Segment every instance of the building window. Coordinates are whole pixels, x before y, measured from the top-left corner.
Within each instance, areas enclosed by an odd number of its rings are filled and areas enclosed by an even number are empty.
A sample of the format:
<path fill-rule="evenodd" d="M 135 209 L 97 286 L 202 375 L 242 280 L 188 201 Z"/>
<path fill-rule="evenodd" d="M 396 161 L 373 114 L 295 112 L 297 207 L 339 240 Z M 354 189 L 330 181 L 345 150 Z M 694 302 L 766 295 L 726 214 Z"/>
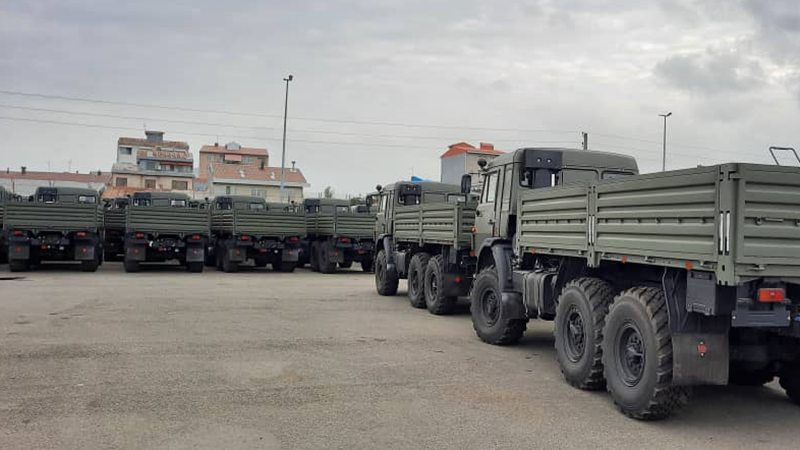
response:
<path fill-rule="evenodd" d="M 183 181 L 173 180 L 172 183 L 172 189 L 179 190 L 188 190 L 188 183 L 187 181 Z"/>
<path fill-rule="evenodd" d="M 153 179 L 145 179 L 145 188 L 154 189 L 155 189 L 156 185 L 156 181 Z"/>
<path fill-rule="evenodd" d="M 127 178 L 123 177 L 118 177 L 117 176 L 115 185 L 118 186 L 123 187 L 127 186 Z"/>
<path fill-rule="evenodd" d="M 122 155 L 132 155 L 132 148 L 130 147 L 119 147 L 119 153 Z"/>
<path fill-rule="evenodd" d="M 251 196 L 255 197 L 266 198 L 267 196 L 267 190 L 265 189 L 251 189 Z"/>
<path fill-rule="evenodd" d="M 213 162 L 213 155 L 209 154 L 208 156 L 207 154 L 207 161 L 211 162 L 212 160 Z"/>

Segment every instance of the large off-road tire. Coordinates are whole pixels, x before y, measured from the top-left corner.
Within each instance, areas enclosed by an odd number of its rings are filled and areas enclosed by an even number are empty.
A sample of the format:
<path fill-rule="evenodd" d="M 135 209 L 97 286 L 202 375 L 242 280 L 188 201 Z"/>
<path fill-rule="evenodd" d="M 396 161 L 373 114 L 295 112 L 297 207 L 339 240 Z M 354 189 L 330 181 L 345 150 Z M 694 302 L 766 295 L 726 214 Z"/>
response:
<path fill-rule="evenodd" d="M 337 264 L 332 261 L 331 255 L 332 249 L 330 245 L 326 243 L 320 243 L 319 248 L 319 266 L 320 272 L 327 274 L 334 273 L 336 270 Z"/>
<path fill-rule="evenodd" d="M 780 385 L 785 391 L 788 397 L 796 404 L 800 405 L 800 360 L 793 362 L 782 369 L 779 375 L 779 381 Z"/>
<path fill-rule="evenodd" d="M 442 255 L 436 255 L 430 259 L 425 271 L 424 282 L 424 295 L 427 309 L 431 313 L 437 315 L 444 315 L 452 313 L 458 298 L 457 296 L 448 296 L 444 294 L 445 288 L 444 283 L 445 265 Z"/>
<path fill-rule="evenodd" d="M 390 274 L 387 268 L 387 257 L 384 250 L 380 250 L 375 261 L 375 276 L 376 288 L 379 295 L 384 296 L 394 296 L 397 292 L 399 281 L 396 272 Z"/>
<path fill-rule="evenodd" d="M 609 306 L 613 300 L 614 292 L 610 284 L 598 278 L 579 278 L 568 283 L 559 297 L 554 328 L 555 347 L 560 369 L 567 382 L 576 388 L 588 390 L 597 390 L 605 387 L 605 380 L 603 376 L 602 353 L 603 329 Z"/>
<path fill-rule="evenodd" d="M 226 249 L 226 251 L 222 253 L 222 258 L 221 256 L 222 264 L 222 270 L 226 273 L 233 273 L 238 272 L 239 268 L 239 262 L 230 261 L 229 253 Z"/>
<path fill-rule="evenodd" d="M 262 256 L 258 256 L 254 258 L 254 266 L 258 268 L 263 268 L 267 266 L 268 264 L 268 259 Z"/>
<path fill-rule="evenodd" d="M 374 260 L 367 255 L 364 255 L 360 263 L 363 272 L 364 272 L 368 273 L 373 271 L 374 267 L 373 266 Z"/>
<path fill-rule="evenodd" d="M 339 268 L 348 269 L 352 267 L 353 260 L 347 260 L 347 258 L 344 262 L 338 263 Z"/>
<path fill-rule="evenodd" d="M 294 271 L 296 267 L 296 262 L 281 261 L 283 262 L 276 262 L 271 264 L 273 271 L 285 273 L 290 273 Z"/>
<path fill-rule="evenodd" d="M 728 384 L 742 386 L 762 386 L 774 380 L 776 374 L 772 367 L 766 367 L 755 369 L 748 368 L 744 363 L 740 364 L 733 362 L 731 362 L 729 370 L 729 379 Z"/>
<path fill-rule="evenodd" d="M 98 258 L 93 260 L 83 261 L 80 262 L 80 268 L 82 272 L 96 272 L 99 266 L 99 262 Z"/>
<path fill-rule="evenodd" d="M 610 307 L 603 333 L 603 353 L 602 358 L 607 387 L 615 403 L 623 413 L 632 418 L 643 420 L 656 420 L 668 417 L 688 402 L 688 390 L 684 387 L 672 385 L 673 353 L 666 301 L 662 290 L 657 288 L 637 287 L 622 292 L 614 301 Z"/>
<path fill-rule="evenodd" d="M 187 262 L 186 264 L 186 268 L 188 272 L 195 273 L 202 273 L 205 266 L 203 261 L 194 261 L 192 262 Z"/>
<path fill-rule="evenodd" d="M 140 264 L 139 262 L 134 260 L 124 259 L 123 263 L 125 272 L 130 273 L 138 272 L 140 269 Z"/>
<path fill-rule="evenodd" d="M 9 270 L 12 272 L 24 272 L 30 270 L 30 265 L 29 261 L 25 260 L 10 260 L 9 263 Z"/>
<path fill-rule="evenodd" d="M 430 255 L 426 253 L 417 253 L 412 258 L 409 265 L 408 284 L 408 296 L 410 304 L 416 308 L 426 308 L 425 289 L 425 273 L 430 259 Z"/>
<path fill-rule="evenodd" d="M 480 271 L 474 281 L 471 299 L 471 313 L 474 330 L 480 339 L 487 343 L 494 345 L 508 345 L 517 343 L 524 333 L 527 325 L 527 319 L 509 318 L 503 309 L 500 286 L 495 266 L 490 266 Z"/>
<path fill-rule="evenodd" d="M 310 245 L 310 266 L 313 272 L 320 272 L 319 258 L 320 260 L 319 248 L 319 244 L 316 242 L 312 242 Z"/>

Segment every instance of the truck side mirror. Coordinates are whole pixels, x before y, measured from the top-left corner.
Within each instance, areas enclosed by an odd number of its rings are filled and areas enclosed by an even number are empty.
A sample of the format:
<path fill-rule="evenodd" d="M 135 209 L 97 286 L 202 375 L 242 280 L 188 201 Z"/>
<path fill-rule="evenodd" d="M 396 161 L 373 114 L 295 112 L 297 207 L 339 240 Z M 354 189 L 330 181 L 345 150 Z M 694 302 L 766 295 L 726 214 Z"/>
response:
<path fill-rule="evenodd" d="M 461 193 L 465 194 L 469 194 L 471 192 L 472 188 L 472 177 L 470 174 L 466 174 L 462 176 L 461 181 Z"/>

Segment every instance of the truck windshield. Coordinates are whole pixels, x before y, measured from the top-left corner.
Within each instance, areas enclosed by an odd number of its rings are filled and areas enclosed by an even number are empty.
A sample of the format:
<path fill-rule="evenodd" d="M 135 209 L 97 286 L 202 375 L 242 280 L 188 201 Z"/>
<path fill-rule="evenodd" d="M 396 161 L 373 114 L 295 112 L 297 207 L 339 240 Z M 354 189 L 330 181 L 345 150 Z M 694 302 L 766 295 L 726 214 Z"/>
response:
<path fill-rule="evenodd" d="M 181 200 L 173 199 L 171 200 L 170 201 L 170 206 L 173 207 L 186 207 L 187 202 L 185 201 L 187 200 Z"/>
<path fill-rule="evenodd" d="M 97 200 L 95 196 L 90 196 L 82 195 L 78 197 L 78 203 L 83 204 L 95 204 Z"/>

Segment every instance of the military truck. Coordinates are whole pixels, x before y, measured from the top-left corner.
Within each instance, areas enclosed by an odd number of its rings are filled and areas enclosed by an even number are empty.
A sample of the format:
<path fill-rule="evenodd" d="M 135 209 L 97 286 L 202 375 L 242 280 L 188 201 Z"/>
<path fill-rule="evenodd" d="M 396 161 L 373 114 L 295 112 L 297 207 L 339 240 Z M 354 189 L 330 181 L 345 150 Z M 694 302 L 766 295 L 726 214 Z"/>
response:
<path fill-rule="evenodd" d="M 99 196 L 97 191 L 91 189 L 58 187 L 38 187 L 34 194 L 26 199 L 9 199 L 5 204 L 3 227 L 8 240 L 8 259 L 11 271 L 27 271 L 32 266 L 37 266 L 43 261 L 79 261 L 83 271 L 94 272 L 102 262 L 102 214 L 99 204 Z"/>
<path fill-rule="evenodd" d="M 8 191 L 4 187 L 0 186 L 0 264 L 5 264 L 8 260 L 8 238 L 3 230 L 5 204 L 12 200 L 18 199 L 20 197 Z"/>
<path fill-rule="evenodd" d="M 186 194 L 166 192 L 134 192 L 125 211 L 126 223 L 124 249 L 125 249 L 124 266 L 126 272 L 135 272 L 140 270 L 140 264 L 146 262 L 161 262 L 176 260 L 191 272 L 203 272 L 205 252 L 209 236 L 209 210 L 205 202 L 192 201 Z"/>
<path fill-rule="evenodd" d="M 270 263 L 274 271 L 293 272 L 298 262 L 300 239 L 306 235 L 305 215 L 293 205 L 280 203 L 267 203 L 263 198 L 244 196 L 220 196 L 213 199 L 211 213 L 211 233 L 207 263 L 227 272 L 237 272 L 239 264 L 252 259 L 256 267 L 264 267 Z"/>
<path fill-rule="evenodd" d="M 303 205 L 306 215 L 306 224 L 308 240 L 308 250 L 310 263 L 312 270 L 324 273 L 333 273 L 337 267 L 348 268 L 355 262 L 359 262 L 364 272 L 372 271 L 374 240 L 373 233 L 375 218 L 371 213 L 357 212 L 351 211 L 351 206 L 348 200 L 340 199 L 305 199 Z"/>
<path fill-rule="evenodd" d="M 122 261 L 124 258 L 124 248 L 126 224 L 126 209 L 130 200 L 127 196 L 104 200 L 103 211 L 104 235 L 103 244 L 104 256 L 104 260 L 109 261 Z"/>
<path fill-rule="evenodd" d="M 377 292 L 387 297 L 397 293 L 399 279 L 408 279 L 408 295 L 411 305 L 417 308 L 427 308 L 432 314 L 446 314 L 452 312 L 459 296 L 468 295 L 475 269 L 476 258 L 471 250 L 472 238 L 471 230 L 474 225 L 477 202 L 471 200 L 459 185 L 431 182 L 418 182 L 400 181 L 384 187 L 378 186 L 376 231 L 377 235 L 375 276 Z"/>
<path fill-rule="evenodd" d="M 765 384 L 777 376 L 790 398 L 800 404 L 800 186 L 800 168 L 746 164 L 729 164 L 639 175 L 633 158 L 605 153 L 563 149 L 524 148 L 484 164 L 484 189 L 476 220 L 475 246 L 478 262 L 471 298 L 472 321 L 478 337 L 491 344 L 512 344 L 523 335 L 528 319 L 555 320 L 554 334 L 557 359 L 566 382 L 580 389 L 607 389 L 622 412 L 636 419 L 660 419 L 669 416 L 687 402 L 690 385 Z"/>

